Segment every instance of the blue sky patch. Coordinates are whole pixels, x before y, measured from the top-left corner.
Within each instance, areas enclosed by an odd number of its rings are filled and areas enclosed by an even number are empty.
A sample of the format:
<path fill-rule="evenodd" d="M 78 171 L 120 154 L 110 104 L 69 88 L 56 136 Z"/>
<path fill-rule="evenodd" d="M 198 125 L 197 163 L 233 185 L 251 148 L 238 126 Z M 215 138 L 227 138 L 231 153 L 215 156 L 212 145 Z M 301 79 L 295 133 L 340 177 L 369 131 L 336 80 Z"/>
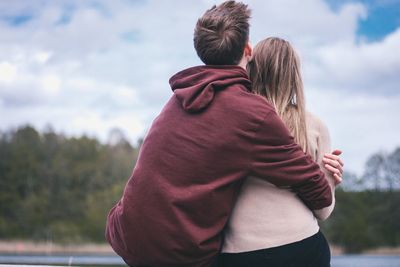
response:
<path fill-rule="evenodd" d="M 391 33 L 400 27 L 400 0 L 332 0 L 325 0 L 331 8 L 336 11 L 340 9 L 344 4 L 349 3 L 360 3 L 366 6 L 368 13 L 366 19 L 360 19 L 358 24 L 357 35 L 359 39 L 365 39 L 368 41 L 378 41 L 384 39 L 387 35 Z"/>
<path fill-rule="evenodd" d="M 75 6 L 71 4 L 72 5 L 67 5 L 63 7 L 61 16 L 60 17 L 56 24 L 59 25 L 65 25 L 69 23 L 72 19 L 73 15 L 76 10 L 76 8 Z"/>
<path fill-rule="evenodd" d="M 357 33 L 360 36 L 364 36 L 370 41 L 378 41 L 382 39 L 387 35 L 396 30 L 400 25 L 400 3 L 393 3 L 395 4 L 383 5 L 377 5 L 368 7 L 368 17 L 364 20 L 360 20 Z"/>
<path fill-rule="evenodd" d="M 147 0 L 129 0 L 130 3 L 134 5 L 138 5 L 141 6 L 146 4 L 147 2 Z"/>
<path fill-rule="evenodd" d="M 112 16 L 111 11 L 105 6 L 100 2 L 95 1 L 91 3 L 90 2 L 89 7 L 90 7 L 96 10 L 103 16 L 107 18 L 111 18 Z"/>
<path fill-rule="evenodd" d="M 3 17 L 2 16 L 1 20 L 6 21 L 9 25 L 14 26 L 22 26 L 27 23 L 33 19 L 33 15 L 29 14 L 21 14 L 19 15 Z"/>
<path fill-rule="evenodd" d="M 137 30 L 133 30 L 125 32 L 120 35 L 123 40 L 129 43 L 133 43 L 138 42 L 141 40 L 141 35 L 139 31 Z"/>

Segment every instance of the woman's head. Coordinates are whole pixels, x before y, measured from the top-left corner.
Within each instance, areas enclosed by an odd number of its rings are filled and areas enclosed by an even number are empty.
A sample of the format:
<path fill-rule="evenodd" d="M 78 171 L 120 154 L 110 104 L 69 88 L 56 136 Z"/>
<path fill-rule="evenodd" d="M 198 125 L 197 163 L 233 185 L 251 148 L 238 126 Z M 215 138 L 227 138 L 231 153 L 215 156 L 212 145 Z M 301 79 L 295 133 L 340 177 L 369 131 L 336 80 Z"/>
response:
<path fill-rule="evenodd" d="M 248 65 L 248 70 L 254 92 L 267 98 L 274 106 L 278 114 L 283 120 L 294 137 L 296 142 L 302 146 L 306 152 L 308 148 L 305 113 L 305 104 L 302 80 L 300 70 L 300 63 L 298 55 L 288 41 L 278 38 L 271 37 L 261 41 L 253 48 L 253 55 Z"/>

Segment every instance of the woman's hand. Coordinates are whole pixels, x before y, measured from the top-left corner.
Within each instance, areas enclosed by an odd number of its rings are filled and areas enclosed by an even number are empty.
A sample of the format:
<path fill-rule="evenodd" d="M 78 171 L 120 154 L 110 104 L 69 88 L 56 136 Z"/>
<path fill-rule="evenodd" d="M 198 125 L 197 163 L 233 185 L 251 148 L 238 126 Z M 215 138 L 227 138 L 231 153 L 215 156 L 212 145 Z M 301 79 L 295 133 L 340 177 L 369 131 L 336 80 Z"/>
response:
<path fill-rule="evenodd" d="M 334 180 L 335 186 L 336 186 L 342 182 L 343 168 L 344 164 L 342 160 L 340 159 L 339 155 L 341 155 L 343 151 L 339 150 L 335 150 L 330 154 L 325 154 L 322 160 L 324 162 L 324 166 L 328 171 L 332 173 Z"/>

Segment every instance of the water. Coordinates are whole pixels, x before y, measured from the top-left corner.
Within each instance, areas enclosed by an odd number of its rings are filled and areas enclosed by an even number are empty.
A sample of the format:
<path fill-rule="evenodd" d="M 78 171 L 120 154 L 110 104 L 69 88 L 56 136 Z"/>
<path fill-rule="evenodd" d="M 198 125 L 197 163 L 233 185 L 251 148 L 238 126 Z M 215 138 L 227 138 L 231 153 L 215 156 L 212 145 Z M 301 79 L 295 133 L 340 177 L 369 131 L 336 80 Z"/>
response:
<path fill-rule="evenodd" d="M 385 256 L 365 255 L 345 255 L 341 256 L 336 256 L 332 257 L 331 263 L 332 267 L 400 267 L 400 255 L 392 256 Z"/>
<path fill-rule="evenodd" d="M 76 266 L 78 265 L 83 266 L 126 266 L 121 258 L 114 256 L 33 256 L 11 255 L 0 255 L 0 264 L 36 264 L 53 265 Z M 342 256 L 336 256 L 332 257 L 332 267 L 400 267 L 400 255 L 394 256 L 383 256 L 361 255 L 344 255 Z"/>
<path fill-rule="evenodd" d="M 0 264 L 31 264 L 54 265 L 58 265 L 71 266 L 84 265 L 88 266 L 92 265 L 97 266 L 126 266 L 124 262 L 120 257 L 114 256 L 77 256 L 44 256 L 34 255 L 36 256 L 28 255 L 0 255 Z"/>

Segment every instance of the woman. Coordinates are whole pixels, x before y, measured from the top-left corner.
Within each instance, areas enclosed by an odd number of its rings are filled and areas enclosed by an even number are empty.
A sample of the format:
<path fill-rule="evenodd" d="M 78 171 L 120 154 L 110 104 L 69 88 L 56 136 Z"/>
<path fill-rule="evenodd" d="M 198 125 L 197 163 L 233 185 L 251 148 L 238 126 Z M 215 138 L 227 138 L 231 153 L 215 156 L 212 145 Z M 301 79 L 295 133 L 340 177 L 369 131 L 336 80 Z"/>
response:
<path fill-rule="evenodd" d="M 222 265 L 227 267 L 244 266 L 277 266 L 281 267 L 292 266 L 330 266 L 330 250 L 325 238 L 319 230 L 317 219 L 324 220 L 330 215 L 334 207 L 334 197 L 331 206 L 320 210 L 311 211 L 304 204 L 289 188 L 279 188 L 263 180 L 250 176 L 244 183 L 236 205 L 226 229 L 224 246 L 221 257 Z M 330 153 L 330 143 L 328 131 L 322 122 L 311 114 L 305 111 L 303 85 L 300 73 L 300 66 L 299 59 L 295 51 L 287 41 L 277 38 L 267 38 L 256 45 L 253 52 L 253 57 L 247 66 L 253 90 L 258 94 L 264 97 L 273 104 L 278 114 L 285 123 L 298 144 L 317 162 L 322 166 L 330 167 L 322 163 L 328 163 L 329 159 L 323 157 L 325 153 Z M 333 193 L 336 184 L 342 179 L 324 170 Z"/>

